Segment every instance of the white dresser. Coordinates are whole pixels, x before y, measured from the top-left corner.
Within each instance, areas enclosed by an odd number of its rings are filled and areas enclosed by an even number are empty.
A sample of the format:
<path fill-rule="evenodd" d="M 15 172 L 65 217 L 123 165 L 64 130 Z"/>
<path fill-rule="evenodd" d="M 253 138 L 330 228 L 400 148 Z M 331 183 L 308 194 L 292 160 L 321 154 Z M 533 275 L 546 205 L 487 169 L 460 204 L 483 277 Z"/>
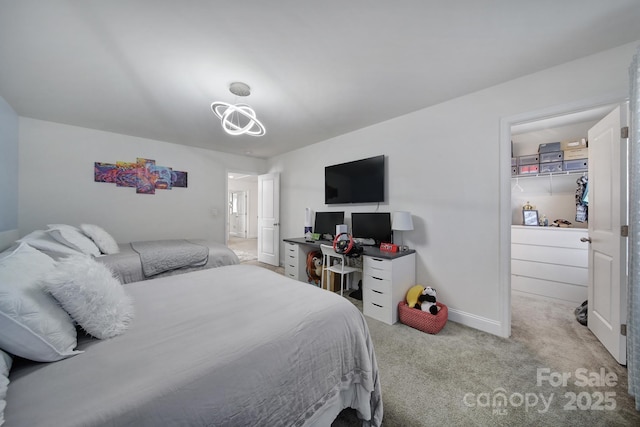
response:
<path fill-rule="evenodd" d="M 588 243 L 579 240 L 588 237 L 588 229 L 524 226 L 511 226 L 511 284 L 512 290 L 571 302 L 576 304 L 580 304 L 587 299 L 588 287 Z"/>
<path fill-rule="evenodd" d="M 398 303 L 404 300 L 407 292 L 415 283 L 416 279 L 415 252 L 407 254 L 399 254 L 392 258 L 367 255 L 363 256 L 363 314 L 388 324 L 395 324 L 398 320 Z"/>
<path fill-rule="evenodd" d="M 285 254 L 284 259 L 284 264 L 285 276 L 301 281 L 307 282 L 308 278 L 306 270 L 306 253 L 304 249 L 301 245 L 292 242 L 284 241 Z"/>

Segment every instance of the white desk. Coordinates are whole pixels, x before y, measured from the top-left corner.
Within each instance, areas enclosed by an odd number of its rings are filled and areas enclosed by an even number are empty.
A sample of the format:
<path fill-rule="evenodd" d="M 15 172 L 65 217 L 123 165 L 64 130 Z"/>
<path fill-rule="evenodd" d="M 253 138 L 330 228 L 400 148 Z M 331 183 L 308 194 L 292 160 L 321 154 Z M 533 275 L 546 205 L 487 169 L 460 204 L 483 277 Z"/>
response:
<path fill-rule="evenodd" d="M 398 320 L 398 302 L 405 300 L 407 290 L 416 284 L 415 250 L 395 253 L 381 251 L 376 247 L 364 247 L 363 258 L 363 313 L 367 316 L 381 321 L 388 324 L 395 324 Z M 307 282 L 306 263 L 306 256 L 309 251 L 320 250 L 320 244 L 330 242 L 308 242 L 301 238 L 285 239 L 285 275 L 296 280 Z"/>

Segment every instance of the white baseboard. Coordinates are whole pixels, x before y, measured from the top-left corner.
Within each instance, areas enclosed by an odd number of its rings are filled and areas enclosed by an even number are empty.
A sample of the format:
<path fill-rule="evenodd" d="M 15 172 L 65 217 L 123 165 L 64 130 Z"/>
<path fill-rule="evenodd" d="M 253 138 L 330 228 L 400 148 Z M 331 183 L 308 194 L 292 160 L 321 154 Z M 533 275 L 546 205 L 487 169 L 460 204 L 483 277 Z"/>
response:
<path fill-rule="evenodd" d="M 457 310 L 448 308 L 448 319 L 457 323 L 495 335 L 502 337 L 502 326 L 500 321 L 494 320 Z"/>
<path fill-rule="evenodd" d="M 19 233 L 17 229 L 14 230 L 0 231 L 0 252 L 10 247 L 19 237 Z"/>

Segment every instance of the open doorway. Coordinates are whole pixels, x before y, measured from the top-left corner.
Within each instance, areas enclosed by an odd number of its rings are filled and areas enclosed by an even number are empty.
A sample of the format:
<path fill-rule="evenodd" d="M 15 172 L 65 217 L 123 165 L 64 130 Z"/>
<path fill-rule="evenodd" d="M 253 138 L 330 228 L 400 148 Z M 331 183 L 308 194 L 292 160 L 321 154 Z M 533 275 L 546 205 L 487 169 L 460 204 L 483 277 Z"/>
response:
<path fill-rule="evenodd" d="M 581 234 L 587 232 L 587 222 L 581 223 L 576 221 L 576 199 L 577 181 L 587 174 L 577 169 L 574 173 L 567 173 L 563 170 L 555 173 L 521 170 L 516 163 L 514 175 L 503 173 L 501 220 L 501 248 L 503 277 L 501 294 L 503 314 L 503 334 L 509 336 L 522 333 L 522 325 L 542 324 L 541 316 L 561 322 L 564 329 L 581 328 L 574 316 L 573 310 L 587 299 L 589 266 L 587 249 L 581 247 L 579 241 Z M 611 111 L 620 102 L 603 102 L 599 104 L 567 106 L 505 119 L 501 123 L 501 148 L 503 169 L 509 158 L 530 154 L 538 154 L 538 144 L 561 141 L 580 141 L 587 138 L 588 130 Z M 549 224 L 558 219 L 565 219 L 572 223 L 570 233 L 539 233 L 544 227 L 523 227 L 522 208 L 524 204 L 536 207 L 539 219 L 547 218 Z M 535 239 L 557 238 L 561 234 L 568 234 L 567 240 L 571 244 L 547 242 Z M 578 258 L 567 261 L 559 261 L 565 246 L 571 247 L 570 252 Z M 536 252 L 535 256 L 543 258 L 534 264 L 525 259 L 527 250 Z M 534 335 L 549 335 L 548 323 L 544 323 L 547 328 Z M 526 244 L 531 244 L 532 248 L 526 248 Z M 514 238 L 521 240 L 514 244 Z M 526 332 L 532 332 L 527 325 Z"/>
<path fill-rule="evenodd" d="M 236 172 L 229 172 L 227 181 L 228 197 L 227 222 L 227 246 L 237 254 L 241 262 L 253 261 L 257 260 L 257 241 L 258 175 Z"/>

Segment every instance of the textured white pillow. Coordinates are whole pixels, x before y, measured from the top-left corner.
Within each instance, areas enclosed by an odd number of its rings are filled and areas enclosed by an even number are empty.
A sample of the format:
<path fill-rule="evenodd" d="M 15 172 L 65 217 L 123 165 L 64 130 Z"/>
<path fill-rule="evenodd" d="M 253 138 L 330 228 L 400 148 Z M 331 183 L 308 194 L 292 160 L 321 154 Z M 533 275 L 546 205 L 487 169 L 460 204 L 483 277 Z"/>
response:
<path fill-rule="evenodd" d="M 117 243 L 113 237 L 102 228 L 96 225 L 90 224 L 81 224 L 80 229 L 88 236 L 89 236 L 98 247 L 103 254 L 114 254 L 119 252 L 119 247 Z"/>
<path fill-rule="evenodd" d="M 73 350 L 77 346 L 75 325 L 69 316 L 48 293 L 41 288 L 38 281 L 54 270 L 55 263 L 53 259 L 22 242 L 9 256 L 0 259 L 0 348 L 12 354 L 36 361 L 47 362 L 59 360 L 80 353 Z"/>
<path fill-rule="evenodd" d="M 109 268 L 86 255 L 73 255 L 62 259 L 56 263 L 56 269 L 48 275 L 44 283 L 45 287 L 80 326 L 89 334 L 100 339 L 110 338 L 124 332 L 133 316 L 133 306 L 132 301 L 118 280 L 113 275 Z"/>
<path fill-rule="evenodd" d="M 58 255 L 70 255 L 79 253 L 77 250 L 73 249 L 68 246 L 57 241 L 45 231 L 41 230 L 36 230 L 16 241 L 20 243 L 26 243 L 30 246 L 39 250 L 49 252 Z"/>
<path fill-rule="evenodd" d="M 85 254 L 96 256 L 101 254 L 100 250 L 93 241 L 77 228 L 69 225 L 61 224 L 49 224 L 48 227 L 47 233 L 57 241 Z"/>

